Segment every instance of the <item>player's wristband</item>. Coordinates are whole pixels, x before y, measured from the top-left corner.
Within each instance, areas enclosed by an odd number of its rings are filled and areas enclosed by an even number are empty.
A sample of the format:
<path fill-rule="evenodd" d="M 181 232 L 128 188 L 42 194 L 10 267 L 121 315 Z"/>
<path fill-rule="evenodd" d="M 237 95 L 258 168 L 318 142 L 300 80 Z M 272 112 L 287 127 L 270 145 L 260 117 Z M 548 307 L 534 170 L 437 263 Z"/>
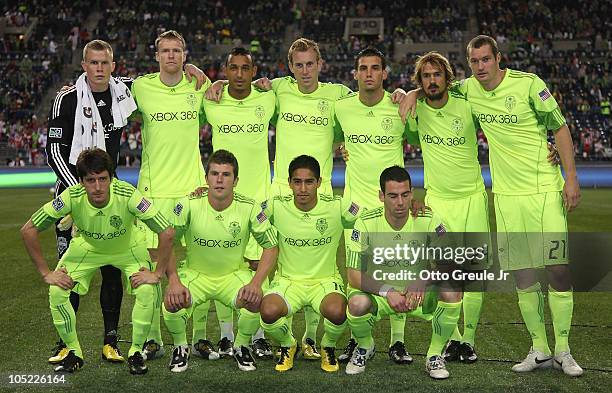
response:
<path fill-rule="evenodd" d="M 391 286 L 387 284 L 385 284 L 380 288 L 378 293 L 379 295 L 380 296 L 386 298 L 387 294 L 390 293 L 388 292 L 395 289 Z"/>

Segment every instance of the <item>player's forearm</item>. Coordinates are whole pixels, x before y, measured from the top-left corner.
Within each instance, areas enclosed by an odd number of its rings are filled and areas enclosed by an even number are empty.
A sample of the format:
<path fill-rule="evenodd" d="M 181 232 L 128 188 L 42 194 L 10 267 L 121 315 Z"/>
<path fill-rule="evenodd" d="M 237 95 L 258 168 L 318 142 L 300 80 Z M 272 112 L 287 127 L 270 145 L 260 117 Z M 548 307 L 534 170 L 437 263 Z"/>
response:
<path fill-rule="evenodd" d="M 171 260 L 173 243 L 174 237 L 175 232 L 173 228 L 168 228 L 162 232 L 158 234 L 159 243 L 158 250 L 158 261 L 157 266 L 155 272 L 159 277 L 160 279 L 165 275 Z M 175 266 L 176 271 L 176 263 Z"/>
<path fill-rule="evenodd" d="M 574 157 L 574 151 L 572 138 L 568 127 L 565 125 L 560 128 L 554 133 L 555 141 L 559 155 L 566 178 L 576 178 L 576 169 Z"/>
<path fill-rule="evenodd" d="M 34 226 L 30 219 L 21 229 L 21 234 L 27 251 L 32 261 L 39 272 L 43 277 L 50 272 L 50 270 L 46 261 L 43 256 L 43 255 L 38 236 L 38 230 Z"/>
<path fill-rule="evenodd" d="M 262 255 L 261 259 L 258 265 L 257 270 L 254 276 L 250 282 L 260 287 L 265 279 L 266 279 L 276 264 L 278 253 L 278 247 L 274 247 L 272 248 L 264 249 Z"/>

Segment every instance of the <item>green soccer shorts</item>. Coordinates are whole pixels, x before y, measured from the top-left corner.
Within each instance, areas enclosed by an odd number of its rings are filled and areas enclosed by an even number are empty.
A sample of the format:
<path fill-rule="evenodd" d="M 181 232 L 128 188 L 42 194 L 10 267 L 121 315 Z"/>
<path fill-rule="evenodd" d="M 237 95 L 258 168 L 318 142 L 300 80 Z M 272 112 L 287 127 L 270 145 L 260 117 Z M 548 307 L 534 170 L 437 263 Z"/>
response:
<path fill-rule="evenodd" d="M 389 304 L 386 298 L 353 288 L 349 285 L 347 288 L 348 299 L 356 295 L 365 295 L 369 297 L 373 305 L 374 309 L 372 313 L 374 316 L 377 322 L 387 316 L 398 314 Z M 404 313 L 408 316 L 420 318 L 428 321 L 432 319 L 434 310 L 437 303 L 437 292 L 431 290 L 427 290 L 425 295 L 425 299 L 423 300 L 423 304 L 414 310 Z"/>
<path fill-rule="evenodd" d="M 321 303 L 326 296 L 332 293 L 337 293 L 345 297 L 343 279 L 338 275 L 316 280 L 302 281 L 292 280 L 288 278 L 277 276 L 273 279 L 264 295 L 277 294 L 287 303 L 288 312 L 287 316 L 291 316 L 304 307 L 309 306 L 316 312 L 320 314 L 320 307 Z"/>

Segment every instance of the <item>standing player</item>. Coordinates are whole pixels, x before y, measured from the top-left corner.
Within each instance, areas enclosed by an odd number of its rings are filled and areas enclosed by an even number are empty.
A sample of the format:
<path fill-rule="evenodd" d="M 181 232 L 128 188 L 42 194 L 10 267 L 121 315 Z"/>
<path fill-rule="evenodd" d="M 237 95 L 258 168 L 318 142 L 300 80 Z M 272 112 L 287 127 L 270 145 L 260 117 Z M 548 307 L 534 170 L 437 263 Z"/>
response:
<path fill-rule="evenodd" d="M 236 158 L 241 169 L 241 179 L 236 186 L 236 192 L 254 199 L 259 205 L 269 198 L 270 178 L 270 167 L 268 155 L 268 134 L 269 124 L 275 113 L 275 96 L 273 91 L 260 91 L 252 87 L 251 82 L 257 71 L 252 55 L 247 49 L 237 47 L 231 50 L 226 61 L 226 74 L 229 82 L 226 86 L 219 102 L 204 100 L 204 119 L 211 125 L 213 150 L 227 150 L 232 152 Z M 245 250 L 245 257 L 253 271 L 257 269 L 257 264 L 261 257 L 262 249 L 252 235 Z M 262 332 L 254 337 L 253 346 L 255 356 L 259 358 L 272 357 L 272 351 Z M 195 307 L 194 312 L 194 320 L 202 321 L 202 307 Z M 221 303 L 216 302 L 218 316 L 219 312 Z M 222 331 L 222 336 L 229 333 Z M 220 346 L 224 344 L 222 339 Z"/>
<path fill-rule="evenodd" d="M 265 205 L 264 213 L 278 230 L 279 250 L 278 268 L 270 287 L 263 299 L 261 306 L 262 325 L 267 333 L 277 340 L 281 346 L 281 355 L 275 367 L 277 371 L 287 371 L 293 368 L 294 358 L 297 351 L 297 344 L 286 318 L 308 305 L 324 317 L 325 333 L 321 342 L 321 368 L 327 372 L 337 372 L 339 368 L 335 353 L 337 340 L 344 330 L 346 319 L 346 300 L 343 289 L 344 285 L 336 264 L 336 255 L 343 228 L 352 228 L 359 212 L 359 206 L 353 203 L 344 204 L 341 197 L 322 194 L 318 195 L 317 189 L 321 186 L 320 166 L 314 157 L 302 155 L 291 161 L 288 172 L 289 184 L 293 192 L 293 196 L 276 196 Z"/>
<path fill-rule="evenodd" d="M 128 355 L 129 371 L 134 374 L 143 374 L 148 371 L 140 352 L 145 341 L 155 309 L 160 307 L 161 291 L 159 283 L 171 254 L 174 231 L 161 213 L 130 184 L 113 178 L 114 164 L 108 154 L 99 148 L 81 152 L 76 165 L 79 184 L 69 187 L 56 198 L 37 211 L 21 230 L 28 253 L 45 281 L 49 286 L 49 300 L 55 326 L 69 352 L 54 371 L 72 373 L 83 366 L 83 356 L 76 332 L 76 316 L 68 297 L 71 291 L 84 295 L 88 292 L 90 282 L 97 269 L 109 262 L 124 273 L 127 289 L 137 297 L 132 314 L 133 329 L 131 346 Z M 51 272 L 42 254 L 38 233 L 52 225 L 58 218 L 71 214 L 78 229 L 79 236 L 72 240 L 67 251 L 60 260 L 55 271 Z M 138 218 L 159 236 L 159 268 L 154 272 L 145 246 L 135 232 L 135 218 Z"/>
<path fill-rule="evenodd" d="M 355 78 L 358 82 L 359 91 L 338 100 L 335 105 L 336 122 L 343 133 L 346 151 L 351 155 L 346 165 L 344 197 L 357 203 L 366 210 L 381 206 L 381 201 L 378 196 L 379 188 L 376 181 L 384 169 L 392 165 L 404 166 L 403 151 L 403 141 L 407 134 L 404 126 L 397 112 L 397 107 L 393 102 L 392 95 L 384 90 L 383 82 L 387 77 L 385 56 L 375 48 L 368 48 L 361 51 L 355 59 Z M 389 347 L 389 356 L 395 362 L 401 364 L 411 363 L 412 359 L 405 349 L 404 340 L 405 314 L 395 314 L 390 317 L 391 335 Z M 355 341 L 351 340 L 343 355 L 338 358 L 342 361 L 348 361 L 355 347 Z M 349 236 L 345 234 L 345 244 L 348 244 Z"/>
<path fill-rule="evenodd" d="M 175 345 L 170 365 L 171 372 L 181 372 L 187 369 L 190 351 L 186 339 L 186 322 L 194 306 L 214 299 L 236 309 L 245 308 L 240 312 L 234 355 L 240 369 L 244 371 L 253 371 L 256 367 L 248 346 L 252 336 L 259 327 L 259 319 L 257 314 L 262 296 L 261 286 L 275 262 L 278 253 L 277 234 L 257 202 L 234 191 L 238 178 L 239 165 L 233 154 L 225 150 L 217 150 L 209 159 L 206 178 L 208 189 L 202 196 L 180 199 L 175 206 L 173 216 L 174 225 L 179 234 L 184 233 L 188 241 L 186 263 L 176 271 L 172 265 L 168 272 L 169 280 L 164 309 L 164 319 Z M 244 252 L 251 233 L 264 249 L 257 271 L 253 274 L 244 263 Z M 191 300 L 185 301 L 184 294 Z"/>
<path fill-rule="evenodd" d="M 403 167 L 393 166 L 383 170 L 380 176 L 380 198 L 384 206 L 371 209 L 363 213 L 357 221 L 348 243 L 347 266 L 349 304 L 347 316 L 351 330 L 357 341 L 357 346 L 346 369 L 346 374 L 357 374 L 365 371 L 366 361 L 374 355 L 374 343 L 372 332 L 375 322 L 387 315 L 409 312 L 410 315 L 432 320 L 432 336 L 426 359 L 426 370 L 433 379 L 447 379 L 449 375 L 441 354 L 457 323 L 461 306 L 461 294 L 456 292 L 447 282 L 440 284 L 439 299 L 435 310 L 427 310 L 421 305 L 424 301 L 427 282 L 417 279 L 408 284 L 404 281 L 394 282 L 397 286 L 379 281 L 372 269 L 374 250 L 381 247 L 393 247 L 397 242 L 430 246 L 440 246 L 447 226 L 438 215 L 429 211 L 415 218 L 408 215 L 412 200 L 412 188 L 409 174 Z M 419 270 L 428 268 L 426 258 L 422 258 L 404 266 L 401 260 L 396 260 L 398 267 L 410 269 L 415 273 Z M 434 308 L 431 304 L 426 308 Z M 433 311 L 433 318 L 429 314 Z"/>
<path fill-rule="evenodd" d="M 489 233 L 488 197 L 486 193 L 479 163 L 476 136 L 477 123 L 472 114 L 472 110 L 466 99 L 456 91 L 447 91 L 455 76 L 448 60 L 437 52 L 430 52 L 417 59 L 413 80 L 422 90 L 426 97 L 418 100 L 416 109 L 417 117 L 409 120 L 410 131 L 417 132 L 423 154 L 424 168 L 424 181 L 427 192 L 425 204 L 444 219 L 448 232 L 459 232 L 485 235 L 483 242 L 491 245 L 489 237 L 485 234 Z M 479 320 L 483 299 L 483 282 L 471 282 L 466 284 L 462 302 L 464 317 L 464 328 L 462 336 L 457 327 L 445 353 L 446 360 L 459 360 L 470 364 L 478 359 L 474 349 L 475 332 Z M 489 267 L 489 259 L 463 266 L 471 270 L 482 270 Z"/>
<path fill-rule="evenodd" d="M 185 59 L 185 41 L 179 33 L 172 29 L 159 35 L 155 41 L 156 57 L 160 67 L 160 72 L 139 77 L 132 83 L 132 94 L 138 106 L 138 111 L 142 116 L 143 127 L 142 132 L 142 160 L 138 182 L 138 190 L 144 195 L 152 199 L 165 216 L 172 217 L 178 199 L 188 194 L 205 181 L 199 148 L 199 130 L 203 91 L 196 91 L 194 82 L 189 83 L 182 70 Z M 143 352 L 145 358 L 150 359 L 164 355 L 158 314 L 154 319 L 149 337 Z M 146 240 L 154 261 L 156 258 L 157 239 L 144 227 L 146 234 Z M 205 88 L 210 85 L 210 81 L 206 79 Z"/>

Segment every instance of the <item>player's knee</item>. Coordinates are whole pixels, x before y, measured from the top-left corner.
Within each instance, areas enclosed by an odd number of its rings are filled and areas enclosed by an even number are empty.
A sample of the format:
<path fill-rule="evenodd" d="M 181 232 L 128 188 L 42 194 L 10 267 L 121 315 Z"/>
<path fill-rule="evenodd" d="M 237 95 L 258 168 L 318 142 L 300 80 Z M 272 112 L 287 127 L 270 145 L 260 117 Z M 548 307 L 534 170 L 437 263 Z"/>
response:
<path fill-rule="evenodd" d="M 49 285 L 49 302 L 51 306 L 65 303 L 68 301 L 70 294 L 70 290 L 65 290 L 55 285 Z"/>
<path fill-rule="evenodd" d="M 141 304 L 146 306 L 155 304 L 157 300 L 157 296 L 158 292 L 155 287 L 155 285 L 149 284 L 144 284 L 134 289 L 133 292 L 136 298 L 136 301 Z"/>
<path fill-rule="evenodd" d="M 557 291 L 562 291 L 560 292 L 568 291 L 572 288 L 571 277 L 569 267 L 568 265 L 551 265 L 546 267 L 548 281 L 550 286 Z"/>
<path fill-rule="evenodd" d="M 340 325 L 344 323 L 346 320 L 346 304 L 345 307 L 329 307 L 331 308 L 325 310 L 325 314 L 323 314 L 325 318 L 331 322 L 336 325 Z"/>
<path fill-rule="evenodd" d="M 349 299 L 348 304 L 348 311 L 351 315 L 356 317 L 366 315 L 370 310 L 372 305 L 371 301 L 367 295 L 354 295 Z"/>
<path fill-rule="evenodd" d="M 271 324 L 275 322 L 283 316 L 283 312 L 285 307 L 282 303 L 282 299 L 279 300 L 277 295 L 272 295 L 268 296 L 265 296 L 261 303 L 260 312 L 261 317 L 264 322 L 268 324 Z"/>

